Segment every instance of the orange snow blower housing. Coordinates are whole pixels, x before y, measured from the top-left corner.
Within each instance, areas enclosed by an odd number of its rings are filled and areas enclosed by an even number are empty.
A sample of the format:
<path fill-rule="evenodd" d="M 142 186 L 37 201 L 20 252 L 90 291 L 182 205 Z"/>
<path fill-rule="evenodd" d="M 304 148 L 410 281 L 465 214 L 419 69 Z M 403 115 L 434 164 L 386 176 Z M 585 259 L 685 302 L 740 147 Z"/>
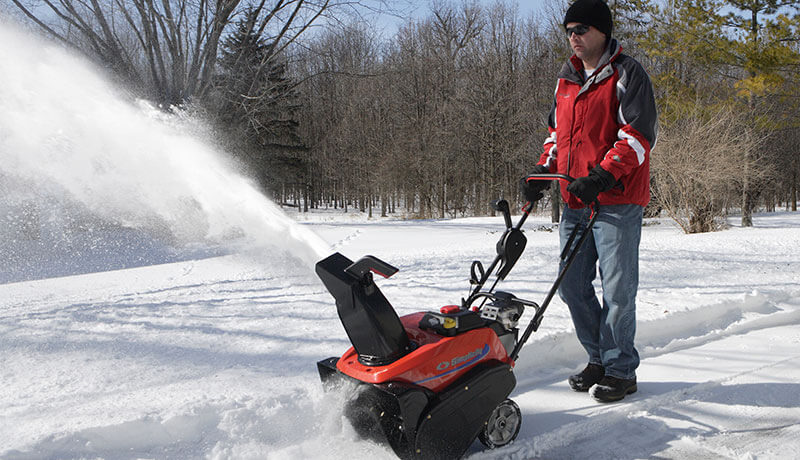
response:
<path fill-rule="evenodd" d="M 470 282 L 473 286 L 469 295 L 461 304 L 442 307 L 438 312 L 419 312 L 400 318 L 374 282 L 373 272 L 387 278 L 398 272 L 396 268 L 370 255 L 353 262 L 338 252 L 317 263 L 316 272 L 335 299 L 339 317 L 353 346 L 340 356 L 318 361 L 319 374 L 326 388 L 347 387 L 347 382 L 356 384 L 345 406 L 345 415 L 360 435 L 389 445 L 400 458 L 448 459 L 461 457 L 477 437 L 488 448 L 502 447 L 513 441 L 519 432 L 522 419 L 519 407 L 508 397 L 516 385 L 513 368 L 521 347 L 538 328 L 547 307 L 563 277 L 594 223 L 594 214 L 576 245 L 571 245 L 578 232 L 578 226 L 561 255 L 562 269 L 541 306 L 494 289 L 499 281 L 504 279 L 524 251 L 526 238 L 521 229 L 533 204 L 527 203 L 517 224 L 512 226 L 509 205 L 504 199 L 492 204 L 504 216 L 506 230 L 497 244 L 497 256 L 486 271 L 478 260 L 472 263 Z M 520 338 L 517 324 L 527 307 L 536 311 Z M 573 180 L 568 176 L 536 173 L 527 180 Z M 496 278 L 490 289 L 483 291 L 483 286 L 493 274 Z"/>

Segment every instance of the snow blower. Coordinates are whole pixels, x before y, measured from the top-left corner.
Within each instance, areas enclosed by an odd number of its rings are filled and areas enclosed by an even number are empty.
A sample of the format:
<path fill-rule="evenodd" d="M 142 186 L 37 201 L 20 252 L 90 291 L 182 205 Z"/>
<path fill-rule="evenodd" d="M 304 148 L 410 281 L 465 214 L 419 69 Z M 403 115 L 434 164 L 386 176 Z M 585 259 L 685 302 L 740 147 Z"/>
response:
<path fill-rule="evenodd" d="M 519 433 L 522 420 L 520 409 L 509 397 L 516 384 L 513 369 L 521 348 L 540 324 L 545 311 L 576 254 L 588 235 L 596 217 L 595 212 L 577 243 L 573 246 L 579 227 L 572 234 L 562 254 L 560 272 L 542 304 L 518 298 L 509 292 L 495 291 L 497 284 L 506 277 L 523 252 L 527 241 L 521 229 L 534 204 L 527 203 L 518 222 L 513 226 L 508 201 L 498 200 L 492 206 L 503 215 L 506 229 L 496 246 L 497 256 L 486 270 L 480 261 L 473 261 L 470 270 L 470 295 L 458 305 L 443 306 L 437 311 L 424 311 L 399 317 L 374 282 L 373 273 L 388 278 L 399 270 L 371 255 L 354 262 L 338 252 L 316 263 L 316 272 L 335 299 L 339 317 L 353 346 L 340 357 L 333 357 L 317 362 L 319 373 L 325 388 L 334 388 L 347 381 L 356 383 L 357 391 L 351 391 L 343 413 L 360 436 L 389 445 L 401 459 L 460 459 L 477 437 L 487 448 L 498 448 L 511 443 Z M 533 316 L 520 338 L 517 325 L 526 307 L 534 310 Z M 556 174 L 534 174 L 526 180 L 559 180 L 571 182 L 572 177 Z M 493 275 L 494 281 L 488 290 L 482 288 Z"/>

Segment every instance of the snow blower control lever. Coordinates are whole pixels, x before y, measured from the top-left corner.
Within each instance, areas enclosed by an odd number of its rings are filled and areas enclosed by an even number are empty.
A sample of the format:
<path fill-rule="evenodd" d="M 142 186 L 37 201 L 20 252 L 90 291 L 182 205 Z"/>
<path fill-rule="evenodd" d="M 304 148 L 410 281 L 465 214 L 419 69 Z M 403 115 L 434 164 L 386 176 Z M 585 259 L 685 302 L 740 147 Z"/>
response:
<path fill-rule="evenodd" d="M 493 209 L 502 213 L 506 226 L 506 230 L 496 245 L 497 256 L 486 271 L 480 261 L 472 261 L 470 283 L 475 286 L 467 299 L 462 301 L 462 306 L 467 309 L 475 299 L 475 295 L 479 292 L 497 267 L 496 279 L 490 291 L 491 292 L 499 281 L 505 279 L 525 249 L 527 240 L 521 229 L 529 213 L 529 207 L 525 209 L 523 214 L 515 227 L 512 223 L 509 204 L 503 199 L 492 202 Z"/>

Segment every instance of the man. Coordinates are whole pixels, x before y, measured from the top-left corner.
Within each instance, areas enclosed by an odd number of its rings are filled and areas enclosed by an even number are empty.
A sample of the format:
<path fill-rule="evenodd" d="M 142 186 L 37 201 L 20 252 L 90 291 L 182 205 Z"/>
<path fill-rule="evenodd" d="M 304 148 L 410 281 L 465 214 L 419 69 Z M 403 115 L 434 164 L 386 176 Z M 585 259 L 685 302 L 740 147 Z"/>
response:
<path fill-rule="evenodd" d="M 583 371 L 569 378 L 569 384 L 575 391 L 589 391 L 600 402 L 617 401 L 638 390 L 635 377 L 640 358 L 634 345 L 635 325 L 635 300 L 638 287 L 638 255 L 643 209 L 649 201 L 649 153 L 656 140 L 657 118 L 654 96 L 649 77 L 638 62 L 622 53 L 617 41 L 610 37 L 613 25 L 609 7 L 601 0 L 578 0 L 568 8 L 563 24 L 574 54 L 561 69 L 548 122 L 549 136 L 544 143 L 544 152 L 533 172 L 565 173 L 577 179 L 570 184 L 561 186 L 566 206 L 561 218 L 560 237 L 562 249 L 574 227 L 586 227 L 591 211 L 588 205 L 596 203 L 597 220 L 588 238 L 560 285 L 559 295 L 569 308 L 578 338 L 588 354 L 588 364 Z M 531 180 L 523 185 L 523 193 L 531 202 L 540 199 L 549 182 Z M 597 298 L 593 285 L 598 265 L 602 287 L 602 304 Z"/>

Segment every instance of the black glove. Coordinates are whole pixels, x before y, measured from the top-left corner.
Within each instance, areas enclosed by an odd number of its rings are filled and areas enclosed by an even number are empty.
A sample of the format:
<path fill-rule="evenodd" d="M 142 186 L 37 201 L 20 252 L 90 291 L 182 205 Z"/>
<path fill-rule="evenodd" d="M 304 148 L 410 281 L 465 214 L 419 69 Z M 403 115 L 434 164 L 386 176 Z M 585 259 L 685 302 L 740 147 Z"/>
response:
<path fill-rule="evenodd" d="M 551 180 L 534 180 L 526 181 L 526 178 L 522 178 L 520 182 L 520 187 L 522 194 L 526 200 L 532 203 L 537 201 L 543 198 L 543 191 L 550 187 Z M 551 172 L 545 165 L 537 165 L 530 174 L 542 174 Z"/>
<path fill-rule="evenodd" d="M 594 202 L 599 194 L 611 189 L 616 183 L 616 180 L 612 174 L 602 168 L 598 165 L 591 170 L 588 176 L 577 178 L 567 186 L 567 191 L 579 198 L 584 204 L 590 204 Z"/>

